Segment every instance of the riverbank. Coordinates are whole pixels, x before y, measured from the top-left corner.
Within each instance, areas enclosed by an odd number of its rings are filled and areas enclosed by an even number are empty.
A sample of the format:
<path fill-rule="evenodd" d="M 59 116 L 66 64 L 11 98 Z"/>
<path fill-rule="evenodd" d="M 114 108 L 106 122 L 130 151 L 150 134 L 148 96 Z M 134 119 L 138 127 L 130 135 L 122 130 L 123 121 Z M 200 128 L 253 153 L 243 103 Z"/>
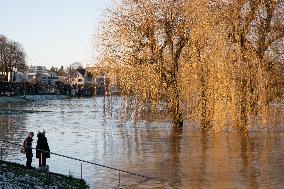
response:
<path fill-rule="evenodd" d="M 53 100 L 69 99 L 71 98 L 70 96 L 62 95 L 27 95 L 23 96 L 14 96 L 10 97 L 6 96 L 0 96 L 0 103 L 17 103 L 21 102 L 36 101 Z"/>
<path fill-rule="evenodd" d="M 22 165 L 8 162 L 4 161 L 0 161 L 0 188 L 11 189 L 17 188 L 18 189 L 28 189 L 33 188 L 37 189 L 46 188 L 58 189 L 62 188 L 77 189 L 85 189 L 89 187 L 84 180 L 78 179 L 71 176 L 67 176 L 54 173 L 41 173 L 34 169 L 28 170 Z"/>

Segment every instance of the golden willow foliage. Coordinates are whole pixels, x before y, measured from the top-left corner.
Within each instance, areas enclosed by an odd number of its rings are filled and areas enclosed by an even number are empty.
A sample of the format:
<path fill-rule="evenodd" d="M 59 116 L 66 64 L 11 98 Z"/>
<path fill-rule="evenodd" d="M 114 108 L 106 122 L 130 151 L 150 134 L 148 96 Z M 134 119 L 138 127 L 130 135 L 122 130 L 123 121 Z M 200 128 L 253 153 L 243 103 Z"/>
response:
<path fill-rule="evenodd" d="M 283 77 L 283 37 L 284 33 L 283 12 L 284 5 L 282 0 L 274 1 L 264 0 L 230 0 L 226 1 L 200 0 L 182 0 L 178 1 L 172 0 L 122 0 L 116 7 L 107 14 L 99 44 L 102 49 L 101 63 L 110 68 L 108 76 L 113 85 L 119 85 L 125 103 L 123 107 L 132 105 L 137 118 L 143 113 L 158 115 L 165 106 L 175 126 L 181 127 L 184 120 L 197 123 L 203 129 L 219 130 L 230 125 L 246 130 L 251 124 L 252 117 L 260 116 L 264 118 L 269 109 L 269 103 L 283 97 L 282 87 L 279 82 Z"/>

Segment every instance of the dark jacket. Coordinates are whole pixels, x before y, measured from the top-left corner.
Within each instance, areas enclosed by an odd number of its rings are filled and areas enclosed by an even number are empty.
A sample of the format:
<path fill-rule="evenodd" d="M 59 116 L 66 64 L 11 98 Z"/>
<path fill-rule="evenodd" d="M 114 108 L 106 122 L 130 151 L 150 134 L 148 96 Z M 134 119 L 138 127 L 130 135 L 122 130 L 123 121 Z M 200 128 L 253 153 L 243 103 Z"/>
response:
<path fill-rule="evenodd" d="M 33 139 L 31 137 L 27 137 L 24 142 L 25 148 L 26 156 L 33 156 L 32 149 L 32 143 Z"/>
<path fill-rule="evenodd" d="M 41 158 L 41 153 L 43 153 L 43 158 L 50 158 L 50 153 L 49 153 L 50 151 L 49 146 L 47 142 L 47 138 L 41 133 L 40 133 L 36 136 L 38 137 L 36 149 L 36 158 Z M 40 151 L 42 150 L 46 152 L 44 152 Z"/>

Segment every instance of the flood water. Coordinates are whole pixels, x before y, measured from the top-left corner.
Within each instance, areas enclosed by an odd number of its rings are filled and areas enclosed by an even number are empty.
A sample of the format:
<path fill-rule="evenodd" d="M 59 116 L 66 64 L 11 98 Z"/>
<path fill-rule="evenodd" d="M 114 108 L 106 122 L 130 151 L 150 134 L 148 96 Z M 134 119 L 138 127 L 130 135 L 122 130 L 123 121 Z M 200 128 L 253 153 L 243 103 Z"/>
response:
<path fill-rule="evenodd" d="M 25 138 L 28 131 L 32 131 L 36 133 L 39 128 L 45 129 L 51 151 L 58 153 L 144 175 L 155 178 L 150 180 L 124 173 L 120 173 L 120 187 L 125 188 L 227 188 L 284 188 L 284 132 L 251 132 L 247 138 L 236 133 L 223 133 L 212 136 L 203 136 L 198 130 L 194 131 L 186 127 L 181 134 L 173 131 L 167 122 L 151 123 L 143 122 L 139 125 L 133 126 L 129 123 L 123 126 L 116 116 L 111 117 L 104 114 L 104 100 L 102 96 L 95 99 L 81 99 L 55 100 L 14 105 L 4 105 L 0 108 L 21 109 L 43 111 L 36 113 L 10 114 L 0 114 L 0 135 L 2 139 L 21 144 Z M 83 177 L 92 188 L 112 188 L 118 186 L 119 172 L 94 165 L 83 163 Z M 50 171 L 80 177 L 80 167 L 81 163 L 73 160 L 52 155 L 48 162 Z M 25 164 L 25 156 L 19 152 L 19 147 L 11 145 L 3 144 L 5 160 Z M 34 156 L 33 166 L 37 166 L 37 161 Z M 36 147 L 36 136 L 32 145 Z"/>

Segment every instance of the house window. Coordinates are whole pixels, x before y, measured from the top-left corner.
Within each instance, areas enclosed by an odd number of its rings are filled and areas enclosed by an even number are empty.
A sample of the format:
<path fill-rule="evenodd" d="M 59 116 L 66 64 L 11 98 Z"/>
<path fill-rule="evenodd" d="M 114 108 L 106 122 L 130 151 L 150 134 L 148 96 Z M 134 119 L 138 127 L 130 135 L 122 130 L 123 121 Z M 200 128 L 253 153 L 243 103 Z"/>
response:
<path fill-rule="evenodd" d="M 74 81 L 74 79 L 71 80 Z"/>
<path fill-rule="evenodd" d="M 82 79 L 78 79 L 78 82 L 82 82 Z"/>

